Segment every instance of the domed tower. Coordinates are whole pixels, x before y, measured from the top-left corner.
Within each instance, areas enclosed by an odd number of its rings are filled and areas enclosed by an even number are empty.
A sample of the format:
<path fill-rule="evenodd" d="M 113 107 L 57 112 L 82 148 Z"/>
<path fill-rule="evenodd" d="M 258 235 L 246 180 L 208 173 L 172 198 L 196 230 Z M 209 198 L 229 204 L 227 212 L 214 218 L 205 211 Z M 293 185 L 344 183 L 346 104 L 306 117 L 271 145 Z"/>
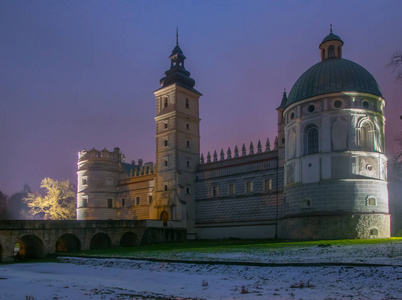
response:
<path fill-rule="evenodd" d="M 386 176 L 386 165 L 384 129 L 384 111 L 385 103 L 377 82 L 370 73 L 358 64 L 342 58 L 342 50 L 343 42 L 340 37 L 332 33 L 332 27 L 330 34 L 324 38 L 319 47 L 321 54 L 321 61 L 306 71 L 296 82 L 290 92 L 283 113 L 286 145 L 285 158 L 285 185 L 284 190 L 285 204 L 281 226 L 281 237 L 296 239 L 380 238 L 390 237 L 390 216 L 388 212 L 388 196 Z"/>
<path fill-rule="evenodd" d="M 170 69 L 165 72 L 165 76 L 160 80 L 161 88 L 155 91 L 157 112 L 156 120 L 156 167 L 154 213 L 153 218 L 169 221 L 181 221 L 183 226 L 187 227 L 188 238 L 194 237 L 195 209 L 195 174 L 200 157 L 199 106 L 199 98 L 202 94 L 194 89 L 195 81 L 190 76 L 190 72 L 185 69 L 184 65 L 185 57 L 177 41 L 170 57 Z"/>
<path fill-rule="evenodd" d="M 101 151 L 94 149 L 88 151 L 84 150 L 78 153 L 77 189 L 77 220 L 99 220 L 116 219 L 116 211 L 115 207 L 116 195 L 116 187 L 119 177 L 119 168 L 122 157 L 120 149 L 116 147 L 112 153 L 105 148 Z"/>

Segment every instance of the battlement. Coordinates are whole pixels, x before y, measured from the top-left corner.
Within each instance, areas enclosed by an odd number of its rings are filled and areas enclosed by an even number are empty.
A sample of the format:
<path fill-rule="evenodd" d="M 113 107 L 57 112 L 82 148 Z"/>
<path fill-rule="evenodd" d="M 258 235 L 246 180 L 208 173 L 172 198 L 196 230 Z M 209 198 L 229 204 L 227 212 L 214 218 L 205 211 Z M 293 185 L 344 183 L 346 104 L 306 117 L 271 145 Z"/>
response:
<path fill-rule="evenodd" d="M 241 154 L 239 154 L 239 150 L 237 144 L 235 147 L 233 157 L 232 152 L 230 146 L 226 153 L 226 159 L 225 157 L 225 153 L 222 147 L 218 160 L 218 155 L 216 149 L 212 157 L 209 151 L 206 157 L 206 162 L 203 154 L 201 154 L 200 160 L 200 164 L 207 164 L 219 162 L 237 158 L 242 157 L 250 156 L 258 154 L 265 153 L 272 151 L 276 151 L 278 148 L 278 140 L 276 136 L 274 144 L 274 149 L 271 149 L 269 138 L 267 138 L 265 146 L 265 150 L 263 152 L 260 140 L 258 142 L 257 147 L 257 151 L 254 150 L 253 142 L 250 143 L 248 155 L 247 150 L 244 142 L 241 149 Z"/>
<path fill-rule="evenodd" d="M 153 172 L 155 171 L 153 162 L 149 162 L 142 165 L 136 166 L 130 170 L 129 175 L 130 178 L 144 176 L 150 175 L 155 173 Z"/>
<path fill-rule="evenodd" d="M 119 148 L 115 147 L 113 151 L 108 151 L 105 147 L 104 149 L 99 151 L 94 148 L 88 151 L 85 149 L 79 152 L 78 153 L 78 160 L 79 162 L 87 160 L 108 160 L 118 162 L 124 162 L 124 155 L 121 153 Z"/>

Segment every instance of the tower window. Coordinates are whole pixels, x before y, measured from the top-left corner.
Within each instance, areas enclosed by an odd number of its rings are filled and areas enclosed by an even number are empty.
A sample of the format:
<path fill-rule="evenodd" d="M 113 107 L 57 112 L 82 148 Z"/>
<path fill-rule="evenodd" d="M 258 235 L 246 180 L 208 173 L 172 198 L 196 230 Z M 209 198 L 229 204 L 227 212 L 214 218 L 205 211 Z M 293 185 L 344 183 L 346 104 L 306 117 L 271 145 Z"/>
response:
<path fill-rule="evenodd" d="M 113 199 L 107 199 L 107 207 L 109 208 L 113 208 Z"/>
<path fill-rule="evenodd" d="M 186 98 L 185 103 L 185 107 L 188 108 L 189 108 L 189 100 L 190 99 Z"/>
<path fill-rule="evenodd" d="M 328 49 L 328 58 L 334 58 L 335 56 L 335 51 L 334 46 L 330 46 Z"/>
<path fill-rule="evenodd" d="M 370 230 L 370 236 L 378 236 L 378 229 L 374 229 L 376 228 Z"/>
<path fill-rule="evenodd" d="M 164 147 L 167 147 L 168 145 L 168 141 L 166 138 L 164 141 Z"/>
<path fill-rule="evenodd" d="M 213 186 L 212 189 L 212 193 L 213 197 L 217 197 L 219 195 L 219 191 L 218 186 Z"/>
<path fill-rule="evenodd" d="M 168 127 L 168 122 L 164 122 L 164 129 L 167 129 Z"/>
<path fill-rule="evenodd" d="M 253 182 L 247 182 L 246 185 L 246 192 L 249 193 L 253 192 Z"/>
<path fill-rule="evenodd" d="M 265 191 L 269 191 L 272 190 L 272 180 L 270 179 L 266 179 L 264 183 L 264 185 Z"/>
<path fill-rule="evenodd" d="M 188 186 L 186 189 L 186 194 L 190 194 L 190 188 Z"/>
<path fill-rule="evenodd" d="M 82 178 L 82 185 L 87 185 L 87 178 Z"/>
<path fill-rule="evenodd" d="M 186 123 L 186 129 L 189 130 L 190 128 L 190 127 L 189 123 Z"/>
<path fill-rule="evenodd" d="M 168 189 L 168 185 L 164 185 L 164 190 L 167 191 Z"/>
<path fill-rule="evenodd" d="M 164 99 L 164 108 L 168 107 L 168 99 L 166 96 Z"/>
<path fill-rule="evenodd" d="M 149 195 L 148 198 L 148 203 L 151 204 L 152 202 L 152 195 Z"/>
<path fill-rule="evenodd" d="M 121 206 L 124 207 L 125 205 L 125 199 L 121 199 Z"/>
<path fill-rule="evenodd" d="M 312 104 L 308 106 L 308 111 L 309 113 L 313 113 L 315 110 L 315 105 Z"/>
<path fill-rule="evenodd" d="M 302 200 L 302 201 L 301 205 L 303 209 L 310 209 L 311 207 L 311 200 L 309 199 L 306 199 Z"/>
<path fill-rule="evenodd" d="M 377 205 L 377 201 L 376 197 L 369 195 L 371 196 L 367 196 L 366 201 L 366 205 L 369 206 L 375 206 Z"/>
<path fill-rule="evenodd" d="M 186 166 L 189 167 L 191 167 L 191 163 L 190 160 L 187 160 L 186 162 Z"/>
<path fill-rule="evenodd" d="M 139 205 L 140 203 L 140 197 L 136 197 L 136 205 Z"/>
<path fill-rule="evenodd" d="M 168 165 L 168 160 L 166 158 L 164 161 L 164 166 L 167 167 Z"/>
<path fill-rule="evenodd" d="M 316 125 L 312 124 L 311 124 L 306 127 L 305 132 L 305 139 L 304 137 L 305 143 L 305 154 L 311 154 L 318 153 L 318 129 Z"/>
<path fill-rule="evenodd" d="M 229 183 L 228 192 L 229 190 L 229 195 L 234 195 L 235 193 L 235 186 L 232 182 L 230 185 Z"/>
<path fill-rule="evenodd" d="M 88 199 L 86 198 L 82 198 L 81 207 L 86 208 L 88 207 Z"/>
<path fill-rule="evenodd" d="M 334 107 L 337 108 L 341 108 L 343 103 L 342 102 L 341 100 L 336 100 L 334 103 Z"/>
<path fill-rule="evenodd" d="M 186 147 L 189 148 L 190 148 L 190 142 L 188 139 L 186 142 Z"/>
<path fill-rule="evenodd" d="M 369 122 L 364 122 L 360 129 L 360 146 L 362 150 L 369 151 L 374 151 L 374 132 L 372 124 Z"/>

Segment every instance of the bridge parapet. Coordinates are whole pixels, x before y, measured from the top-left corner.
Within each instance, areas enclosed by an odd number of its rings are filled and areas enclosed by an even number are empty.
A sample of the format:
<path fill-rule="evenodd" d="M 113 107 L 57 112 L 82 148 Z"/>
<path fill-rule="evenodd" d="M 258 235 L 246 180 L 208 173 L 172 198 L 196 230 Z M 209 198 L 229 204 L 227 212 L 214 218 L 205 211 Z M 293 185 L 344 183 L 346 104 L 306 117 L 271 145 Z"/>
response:
<path fill-rule="evenodd" d="M 72 252 L 76 251 L 121 246 L 136 246 L 142 244 L 159 243 L 177 241 L 185 239 L 186 231 L 180 224 L 170 222 L 167 227 L 163 226 L 163 222 L 159 220 L 67 220 L 60 221 L 43 220 L 0 220 L 0 261 L 14 261 L 15 257 L 14 248 L 17 242 L 19 245 L 19 257 L 26 258 L 36 258 L 58 252 Z"/>

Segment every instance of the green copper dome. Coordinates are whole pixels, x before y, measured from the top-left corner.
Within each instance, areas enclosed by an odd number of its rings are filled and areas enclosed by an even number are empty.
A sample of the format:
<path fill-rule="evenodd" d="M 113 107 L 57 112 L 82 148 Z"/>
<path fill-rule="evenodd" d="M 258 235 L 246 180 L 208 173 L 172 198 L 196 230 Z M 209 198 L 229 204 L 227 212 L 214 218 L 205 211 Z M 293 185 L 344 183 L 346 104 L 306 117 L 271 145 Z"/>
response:
<path fill-rule="evenodd" d="M 342 46 L 344 43 L 339 36 L 336 35 L 332 33 L 332 28 L 330 34 L 325 37 L 321 43 L 320 46 L 324 43 L 328 41 L 332 41 L 336 40 L 342 42 Z"/>
<path fill-rule="evenodd" d="M 298 101 L 323 94 L 346 91 L 347 92 L 359 92 L 372 94 L 382 97 L 382 94 L 376 81 L 372 75 L 365 69 L 361 66 L 349 60 L 338 58 L 332 58 L 320 62 L 313 66 L 300 76 L 290 91 L 286 105 L 286 107 Z"/>

